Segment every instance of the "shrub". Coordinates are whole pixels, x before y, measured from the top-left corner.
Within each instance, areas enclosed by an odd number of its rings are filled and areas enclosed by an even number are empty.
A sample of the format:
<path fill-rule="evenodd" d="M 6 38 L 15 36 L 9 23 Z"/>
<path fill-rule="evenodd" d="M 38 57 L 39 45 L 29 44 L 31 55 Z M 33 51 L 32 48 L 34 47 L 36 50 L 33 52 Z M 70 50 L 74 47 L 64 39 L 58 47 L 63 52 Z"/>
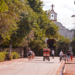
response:
<path fill-rule="evenodd" d="M 5 59 L 5 52 L 0 52 L 0 62 L 4 61 Z"/>
<path fill-rule="evenodd" d="M 11 52 L 11 58 L 9 59 L 9 52 L 0 52 L 0 62 L 4 61 L 5 60 L 6 60 L 16 59 L 20 57 L 20 56 L 21 55 L 16 52 Z"/>
<path fill-rule="evenodd" d="M 6 59 L 7 60 L 9 60 L 13 59 L 13 53 L 11 51 L 11 58 L 9 59 L 9 52 L 7 52 L 5 53 Z"/>
<path fill-rule="evenodd" d="M 20 54 L 16 53 L 18 52 L 13 52 L 13 59 L 16 59 L 20 57 Z"/>

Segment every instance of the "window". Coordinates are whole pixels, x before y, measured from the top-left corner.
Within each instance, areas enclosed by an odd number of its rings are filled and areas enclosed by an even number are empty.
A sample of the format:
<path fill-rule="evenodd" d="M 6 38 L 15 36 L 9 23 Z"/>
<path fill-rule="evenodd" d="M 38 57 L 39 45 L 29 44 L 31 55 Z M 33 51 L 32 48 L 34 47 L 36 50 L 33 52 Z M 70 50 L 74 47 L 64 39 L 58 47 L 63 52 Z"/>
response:
<path fill-rule="evenodd" d="M 51 20 L 54 20 L 54 14 L 51 14 Z"/>
<path fill-rule="evenodd" d="M 52 16 L 53 18 L 53 15 Z"/>

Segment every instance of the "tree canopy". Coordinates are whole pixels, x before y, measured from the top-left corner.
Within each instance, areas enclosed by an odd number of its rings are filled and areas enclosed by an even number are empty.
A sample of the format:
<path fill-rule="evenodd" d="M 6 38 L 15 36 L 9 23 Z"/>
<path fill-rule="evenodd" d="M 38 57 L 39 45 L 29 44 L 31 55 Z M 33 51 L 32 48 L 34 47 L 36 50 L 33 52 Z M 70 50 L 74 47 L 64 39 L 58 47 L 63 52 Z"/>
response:
<path fill-rule="evenodd" d="M 62 50 L 64 53 L 64 55 L 69 48 L 70 40 L 69 38 L 65 38 L 64 36 L 59 36 L 61 37 L 57 40 L 56 45 L 58 54 L 59 56 L 59 52 Z"/>
<path fill-rule="evenodd" d="M 0 32 L 1 36 L 4 40 L 8 40 L 6 39 L 10 40 L 10 38 L 14 31 L 18 29 L 17 23 L 19 20 L 19 14 L 25 10 L 26 9 L 25 4 L 25 2 L 23 2 L 20 0 L 1 0 L 0 3 Z"/>
<path fill-rule="evenodd" d="M 43 3 L 41 0 L 1 0 L 0 9 L 0 30 L 1 38 L 5 41 L 1 44 L 8 47 L 11 40 L 11 44 L 14 46 L 21 46 L 25 43 L 27 42 L 24 40 L 30 40 L 30 42 L 28 43 L 31 48 L 36 48 L 36 50 L 41 49 L 44 47 L 46 47 L 45 40 L 47 37 L 50 38 L 58 39 L 58 38 L 60 34 L 58 32 L 58 26 L 57 26 L 50 20 L 49 19 L 47 14 L 46 11 L 44 11 L 42 7 L 43 7 L 44 4 Z M 32 32 L 30 31 L 34 32 L 31 34 L 34 35 L 34 39 L 30 38 L 28 38 L 28 35 Z"/>

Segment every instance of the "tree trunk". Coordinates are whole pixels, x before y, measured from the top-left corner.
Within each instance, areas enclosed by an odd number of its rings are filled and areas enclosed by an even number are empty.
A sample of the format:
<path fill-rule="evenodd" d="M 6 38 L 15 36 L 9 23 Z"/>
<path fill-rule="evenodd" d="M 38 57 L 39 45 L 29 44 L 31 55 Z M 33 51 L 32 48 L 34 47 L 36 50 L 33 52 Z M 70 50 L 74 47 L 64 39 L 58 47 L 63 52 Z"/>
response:
<path fill-rule="evenodd" d="M 0 46 L 3 42 L 3 39 L 0 34 Z"/>
<path fill-rule="evenodd" d="M 26 47 L 25 54 L 26 58 L 27 57 L 28 47 Z"/>
<path fill-rule="evenodd" d="M 11 55 L 12 47 L 12 41 L 10 39 L 9 48 L 9 61 L 11 59 Z"/>
<path fill-rule="evenodd" d="M 21 54 L 21 58 L 23 58 L 24 52 L 22 47 Z"/>

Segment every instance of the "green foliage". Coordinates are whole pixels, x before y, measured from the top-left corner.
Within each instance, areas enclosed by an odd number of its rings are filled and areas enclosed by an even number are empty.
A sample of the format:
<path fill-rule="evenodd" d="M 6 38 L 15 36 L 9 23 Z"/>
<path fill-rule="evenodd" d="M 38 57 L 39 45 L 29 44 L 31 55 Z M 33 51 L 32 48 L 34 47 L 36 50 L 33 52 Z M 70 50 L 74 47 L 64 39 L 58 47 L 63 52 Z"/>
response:
<path fill-rule="evenodd" d="M 16 52 L 13 52 L 13 59 L 18 59 L 20 56 L 21 55 Z"/>
<path fill-rule="evenodd" d="M 44 40 L 36 39 L 38 40 L 34 40 L 29 43 L 29 47 L 33 48 L 32 49 L 36 48 L 36 50 L 40 49 L 44 49 L 42 48 L 46 47 L 45 41 Z"/>
<path fill-rule="evenodd" d="M 0 52 L 0 62 L 1 62 L 5 60 L 9 60 L 9 52 Z M 16 52 L 12 52 L 11 55 L 11 59 L 10 60 L 12 59 L 16 59 L 20 57 L 20 56 L 21 55 Z"/>
<path fill-rule="evenodd" d="M 4 52 L 0 52 L 0 62 L 4 61 L 5 59 L 5 53 Z"/>
<path fill-rule="evenodd" d="M 69 49 L 70 39 L 63 37 L 65 36 L 59 36 L 61 37 L 57 40 L 56 44 L 58 55 L 61 50 L 62 50 L 65 54 L 68 49 Z"/>
<path fill-rule="evenodd" d="M 70 44 L 72 47 L 73 55 L 75 55 L 75 36 Z"/>
<path fill-rule="evenodd" d="M 37 24 L 39 25 L 40 29 L 46 30 L 44 29 L 48 28 L 46 27 L 50 25 L 48 25 L 49 23 L 50 22 L 51 22 L 48 18 L 44 11 L 43 11 L 42 15 L 40 12 L 38 15 Z"/>
<path fill-rule="evenodd" d="M 36 50 L 39 50 L 45 47 L 46 47 L 45 42 L 46 37 L 51 38 L 58 38 L 58 27 L 48 19 L 48 17 L 45 11 L 44 12 L 42 8 L 43 6 L 43 2 L 40 0 L 22 0 L 24 1 L 20 0 L 4 0 L 4 1 L 6 4 L 8 8 L 7 7 L 7 11 L 5 11 L 3 10 L 1 15 L 0 26 L 0 30 L 1 36 L 4 40 L 3 44 L 1 45 L 8 46 L 9 46 L 9 42 L 11 39 L 12 45 L 13 46 L 23 46 L 24 41 L 22 40 L 26 40 L 31 42 L 28 42 L 30 47 L 32 48 L 36 48 Z M 33 41 L 32 38 L 28 37 L 30 38 L 27 38 L 29 34 L 32 30 L 33 32 L 34 37 Z M 25 42 L 26 44 L 26 41 Z"/>
<path fill-rule="evenodd" d="M 19 18 L 18 17 L 19 21 L 15 23 L 18 25 L 15 27 L 15 26 L 15 24 L 13 28 L 15 29 L 14 31 L 13 30 L 13 34 L 10 30 L 11 35 L 12 36 L 8 35 L 9 39 L 6 39 L 3 43 L 4 46 L 6 46 L 4 45 L 9 46 L 9 40 L 12 40 L 13 46 L 16 45 L 20 44 L 25 37 L 27 37 L 27 36 L 30 32 L 34 24 L 35 14 L 32 10 L 33 9 L 29 9 L 31 8 L 27 5 L 26 4 L 27 9 L 28 10 L 22 13 L 20 13 Z M 7 34 L 9 33 L 4 34 L 6 35 Z M 16 29 L 15 28 L 17 28 L 17 31 Z M 11 24 L 12 24 L 12 23 L 11 22 Z M 11 26 L 11 25 L 10 24 L 10 26 Z M 11 28 L 11 30 L 12 30 L 12 29 Z M 5 37 L 6 37 L 7 36 L 5 36 Z"/>
<path fill-rule="evenodd" d="M 29 46 L 34 50 L 38 50 L 37 51 L 45 47 L 46 47 L 45 41 L 46 37 L 51 38 L 53 38 L 56 39 L 54 38 L 58 39 L 59 37 L 58 28 L 59 27 L 54 24 L 54 22 L 53 24 L 51 20 L 49 20 L 48 16 L 49 18 L 49 14 L 47 17 L 47 12 L 42 10 L 43 3 L 41 1 L 41 4 L 40 1 L 41 0 L 28 0 L 30 6 L 33 10 L 34 12 L 38 13 L 37 16 L 38 16 L 35 23 L 35 27 L 33 28 L 34 34 L 34 40 L 31 40 L 30 44 L 29 42 Z M 39 7 L 38 6 L 39 2 L 40 4 Z M 40 11 L 39 12 L 39 10 L 40 10 Z"/>
<path fill-rule="evenodd" d="M 47 37 L 49 38 L 53 37 L 51 38 L 55 38 L 58 39 L 59 36 L 57 35 L 59 35 L 58 30 L 58 25 L 57 27 L 54 23 L 50 23 L 46 30 L 46 32 L 45 32 Z"/>
<path fill-rule="evenodd" d="M 18 24 L 18 28 L 15 34 L 15 31 L 14 33 L 11 38 L 12 38 L 13 42 L 13 45 L 18 45 L 22 43 L 23 39 L 27 37 L 27 34 L 28 36 L 30 32 L 35 25 L 34 23 L 35 21 L 34 22 L 35 18 L 35 15 L 34 17 L 35 13 L 34 14 L 32 10 L 31 14 L 30 12 L 26 14 L 22 13 L 21 12 L 20 17 L 21 15 L 20 20 L 17 24 Z M 14 41 L 15 41 L 15 42 L 14 43 Z"/>
<path fill-rule="evenodd" d="M 3 39 L 0 34 L 0 45 L 3 41 Z"/>
<path fill-rule="evenodd" d="M 3 12 L 7 12 L 8 11 L 8 7 L 4 0 L 1 0 L 0 3 L 0 12 L 2 13 Z"/>
<path fill-rule="evenodd" d="M 12 33 L 18 29 L 17 22 L 18 20 L 19 22 L 19 18 L 18 18 L 20 13 L 24 11 L 23 10 L 27 9 L 26 8 L 25 4 L 25 0 L 23 3 L 21 0 L 1 0 L 0 3 L 0 31 L 1 37 L 5 40 L 3 41 L 10 40 L 11 39 L 11 35 L 14 34 Z"/>
<path fill-rule="evenodd" d="M 60 36 L 58 43 L 65 43 L 63 42 L 67 43 L 70 43 L 70 39 L 63 37 L 65 36 Z"/>
<path fill-rule="evenodd" d="M 34 35 L 34 40 L 31 40 L 30 44 L 29 42 L 29 46 L 32 48 L 41 49 L 45 47 L 45 38 L 46 40 L 45 35 L 45 33 L 42 28 L 41 30 L 40 27 L 36 24 L 35 23 L 36 27 L 34 29 L 33 27 Z"/>
<path fill-rule="evenodd" d="M 75 46 L 75 37 L 74 37 L 71 43 L 71 46 Z"/>
<path fill-rule="evenodd" d="M 38 40 L 34 40 L 29 43 L 29 47 L 34 51 L 36 55 L 40 55 L 42 54 L 38 52 L 42 52 L 39 50 L 42 50 L 45 46 L 46 48 L 45 40 L 36 39 Z"/>
<path fill-rule="evenodd" d="M 45 37 L 45 33 L 42 28 L 41 30 L 38 25 L 37 27 L 36 25 L 36 28 L 32 30 L 34 30 L 34 40 L 31 40 L 30 44 L 29 42 L 29 46 L 36 54 L 37 55 L 40 53 L 37 53 L 41 51 L 40 50 L 44 48 L 45 47 L 46 47 L 45 40 L 46 38 Z M 40 54 L 40 55 L 41 55 L 42 54 Z"/>
<path fill-rule="evenodd" d="M 17 45 L 21 43 L 22 42 L 24 38 L 26 38 L 28 34 L 29 34 L 32 29 L 34 29 L 34 35 L 36 39 L 36 36 L 42 39 L 43 36 L 44 38 L 45 36 L 50 38 L 51 36 L 54 37 L 52 36 L 56 37 L 57 35 L 58 27 L 51 22 L 48 18 L 46 13 L 44 13 L 46 12 L 42 10 L 43 2 L 39 0 L 28 0 L 29 4 L 27 5 L 24 1 L 24 3 L 21 1 L 19 0 L 15 1 L 17 0 L 12 1 L 14 0 L 10 1 L 11 0 L 7 1 L 5 0 L 6 4 L 10 4 L 8 5 L 8 9 L 9 7 L 8 12 L 10 11 L 9 15 L 8 13 L 5 13 L 7 17 L 4 17 L 6 21 L 6 19 L 7 18 L 8 18 L 5 24 L 7 24 L 6 26 L 5 29 L 3 28 L 3 30 L 1 29 L 2 35 L 1 35 L 5 41 L 4 40 L 3 45 L 9 46 L 9 40 L 12 40 L 13 45 Z M 21 13 L 21 12 L 19 13 L 18 11 L 22 11 L 21 7 L 24 6 L 23 9 L 26 9 L 25 12 Z M 36 32 L 36 28 L 38 27 L 38 29 Z M 18 18 L 18 14 L 20 17 L 21 18 Z M 12 14 L 15 13 L 15 16 Z M 18 19 L 20 20 L 15 20 Z M 4 30 L 5 30 L 6 31 L 2 31 Z M 40 37 L 41 35 L 42 37 Z M 8 22 L 9 24 L 8 23 L 7 25 Z"/>
<path fill-rule="evenodd" d="M 41 0 L 28 0 L 29 3 L 28 4 L 34 11 L 38 13 L 42 13 L 43 9 L 42 11 L 43 3 Z"/>
<path fill-rule="evenodd" d="M 31 30 L 31 25 L 29 24 L 33 24 L 33 23 L 29 21 L 29 19 L 28 15 L 22 14 L 21 13 L 22 17 L 21 15 L 22 19 L 21 17 L 20 20 L 18 23 L 18 27 L 19 27 L 17 31 L 15 31 L 17 32 L 13 34 L 11 38 L 13 38 L 11 39 L 16 41 L 12 43 L 16 44 L 22 41 L 24 37 L 25 38 L 27 35 L 27 33 L 28 35 Z"/>
<path fill-rule="evenodd" d="M 9 52 L 6 52 L 5 55 L 6 60 L 11 60 L 13 59 L 13 53 L 11 53 L 11 58 L 9 59 Z"/>

